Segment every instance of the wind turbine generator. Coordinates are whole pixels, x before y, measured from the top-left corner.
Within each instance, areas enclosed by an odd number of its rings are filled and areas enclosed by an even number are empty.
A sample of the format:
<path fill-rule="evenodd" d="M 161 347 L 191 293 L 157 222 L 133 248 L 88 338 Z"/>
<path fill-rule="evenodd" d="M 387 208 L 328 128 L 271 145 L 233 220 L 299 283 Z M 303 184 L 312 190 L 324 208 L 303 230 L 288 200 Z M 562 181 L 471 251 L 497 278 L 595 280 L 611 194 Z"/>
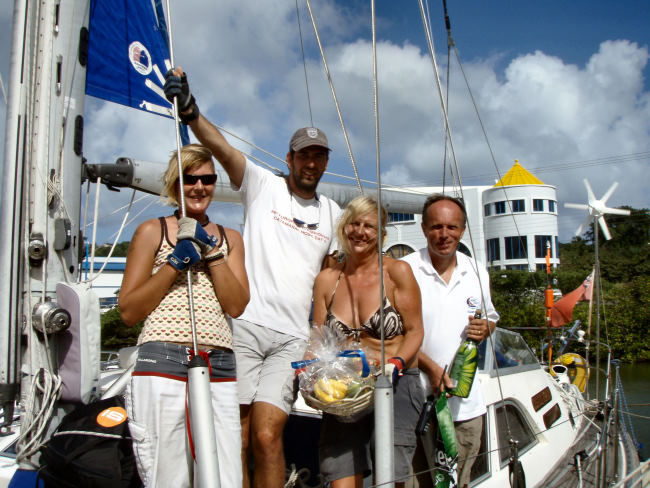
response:
<path fill-rule="evenodd" d="M 611 236 L 604 217 L 605 214 L 630 215 L 630 210 L 622 209 L 610 208 L 606 206 L 607 199 L 611 196 L 619 183 L 615 181 L 601 199 L 596 199 L 594 194 L 587 179 L 583 179 L 587 191 L 588 197 L 588 205 L 582 204 L 564 203 L 565 208 L 572 208 L 588 210 L 588 215 L 586 219 L 576 232 L 576 236 L 581 235 L 588 225 L 593 222 L 594 226 L 594 251 L 595 257 L 594 280 L 594 293 L 596 297 L 596 364 L 600 365 L 600 288 L 599 245 L 597 224 L 599 225 L 606 239 L 610 240 Z M 598 398 L 600 369 L 596 367 L 596 398 Z M 589 337 L 591 334 L 591 320 L 589 320 Z M 591 304 L 590 306 L 590 319 L 591 317 Z"/>
<path fill-rule="evenodd" d="M 564 203 L 565 208 L 573 208 L 577 209 L 588 210 L 588 216 L 581 226 L 577 230 L 575 235 L 578 236 L 582 234 L 586 228 L 592 221 L 596 221 L 600 226 L 606 240 L 611 240 L 611 234 L 606 223 L 604 216 L 605 214 L 630 215 L 630 210 L 611 208 L 606 206 L 607 201 L 617 187 L 619 182 L 614 182 L 607 192 L 603 196 L 601 199 L 596 199 L 588 180 L 584 179 L 584 183 L 587 190 L 588 198 L 588 204 Z"/>

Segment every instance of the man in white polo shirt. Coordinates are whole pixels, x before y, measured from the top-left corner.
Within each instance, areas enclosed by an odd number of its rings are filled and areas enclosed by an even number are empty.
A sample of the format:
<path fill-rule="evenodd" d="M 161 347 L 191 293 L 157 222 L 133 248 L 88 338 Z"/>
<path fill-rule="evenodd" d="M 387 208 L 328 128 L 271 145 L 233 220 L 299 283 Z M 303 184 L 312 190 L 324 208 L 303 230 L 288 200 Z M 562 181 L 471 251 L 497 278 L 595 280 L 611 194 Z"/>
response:
<path fill-rule="evenodd" d="M 479 342 L 485 339 L 494 328 L 499 317 L 491 302 L 488 275 L 485 269 L 476 267 L 473 260 L 457 250 L 466 227 L 466 210 L 461 200 L 446 195 L 436 194 L 429 197 L 423 206 L 422 219 L 422 229 L 427 240 L 427 246 L 403 258 L 410 265 L 419 284 L 422 296 L 423 320 L 425 335 L 418 359 L 421 375 L 428 388 L 442 384 L 442 390 L 453 388 L 447 373 L 442 377 L 444 368 L 449 369 L 458 348 L 466 337 Z M 469 485 L 471 469 L 480 446 L 483 423 L 482 417 L 486 409 L 479 381 L 474 382 L 467 398 L 449 397 L 448 402 L 454 420 L 458 446 L 458 486 L 462 488 Z M 482 309 L 482 318 L 473 318 L 477 309 Z"/>

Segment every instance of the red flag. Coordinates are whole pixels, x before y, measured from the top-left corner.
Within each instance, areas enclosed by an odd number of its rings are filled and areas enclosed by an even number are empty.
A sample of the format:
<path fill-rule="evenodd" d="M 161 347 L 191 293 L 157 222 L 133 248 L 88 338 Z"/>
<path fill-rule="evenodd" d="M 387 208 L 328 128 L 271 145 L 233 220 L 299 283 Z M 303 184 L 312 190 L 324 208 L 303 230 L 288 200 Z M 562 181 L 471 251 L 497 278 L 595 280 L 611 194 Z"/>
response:
<path fill-rule="evenodd" d="M 565 295 L 553 305 L 551 313 L 551 327 L 559 327 L 571 321 L 574 307 L 578 301 L 589 301 L 592 299 L 593 291 L 593 271 L 578 288 Z"/>

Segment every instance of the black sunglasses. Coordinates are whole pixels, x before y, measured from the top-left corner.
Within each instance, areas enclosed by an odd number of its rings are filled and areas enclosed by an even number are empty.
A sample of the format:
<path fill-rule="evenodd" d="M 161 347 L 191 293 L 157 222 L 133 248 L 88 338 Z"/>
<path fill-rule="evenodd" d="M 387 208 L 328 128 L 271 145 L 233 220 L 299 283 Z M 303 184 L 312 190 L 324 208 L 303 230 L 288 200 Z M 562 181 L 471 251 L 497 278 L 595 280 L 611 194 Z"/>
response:
<path fill-rule="evenodd" d="M 193 174 L 183 174 L 183 180 L 184 184 L 191 185 L 195 185 L 199 180 L 204 185 L 212 185 L 216 183 L 217 179 L 217 174 L 191 175 Z"/>
<path fill-rule="evenodd" d="M 290 192 L 291 204 L 290 202 L 292 220 L 297 227 L 305 227 L 310 230 L 316 230 L 319 226 L 319 222 L 313 223 L 307 223 L 293 216 L 293 194 L 294 193 Z M 319 221 L 320 219 L 320 200 L 316 196 L 316 201 L 318 205 Z"/>

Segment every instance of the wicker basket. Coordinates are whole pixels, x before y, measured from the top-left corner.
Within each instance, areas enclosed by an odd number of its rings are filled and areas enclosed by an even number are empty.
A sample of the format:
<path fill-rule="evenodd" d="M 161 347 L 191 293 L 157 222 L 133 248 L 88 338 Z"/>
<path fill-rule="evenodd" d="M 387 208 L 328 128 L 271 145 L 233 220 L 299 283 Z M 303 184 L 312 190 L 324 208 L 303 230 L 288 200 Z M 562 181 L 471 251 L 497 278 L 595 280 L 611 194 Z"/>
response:
<path fill-rule="evenodd" d="M 372 408 L 374 397 L 374 380 L 370 379 L 373 376 L 369 376 L 367 381 L 363 384 L 353 397 L 348 397 L 330 402 L 323 402 L 312 393 L 303 395 L 306 404 L 315 409 L 340 417 L 341 421 L 353 422 L 367 413 Z"/>

